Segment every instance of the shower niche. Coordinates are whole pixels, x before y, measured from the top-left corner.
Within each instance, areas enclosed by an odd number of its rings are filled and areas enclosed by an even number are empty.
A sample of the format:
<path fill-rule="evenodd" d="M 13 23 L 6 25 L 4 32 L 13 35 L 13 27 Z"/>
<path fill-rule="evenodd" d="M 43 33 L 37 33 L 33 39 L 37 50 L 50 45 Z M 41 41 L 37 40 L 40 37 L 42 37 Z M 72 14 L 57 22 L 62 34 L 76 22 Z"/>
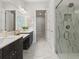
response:
<path fill-rule="evenodd" d="M 57 54 L 66 53 L 70 54 L 73 53 L 79 53 L 79 21 L 78 16 L 75 12 L 75 5 L 73 3 L 69 3 L 69 5 L 67 6 L 65 6 L 61 8 L 59 7 L 55 9 L 56 11 L 56 52 Z"/>

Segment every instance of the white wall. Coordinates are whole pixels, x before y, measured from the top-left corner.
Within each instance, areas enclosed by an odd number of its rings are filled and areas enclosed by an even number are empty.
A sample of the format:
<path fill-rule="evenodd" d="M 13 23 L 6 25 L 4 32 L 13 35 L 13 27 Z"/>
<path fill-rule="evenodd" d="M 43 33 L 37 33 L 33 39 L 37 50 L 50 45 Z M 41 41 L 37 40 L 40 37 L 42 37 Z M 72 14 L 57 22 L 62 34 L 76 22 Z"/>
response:
<path fill-rule="evenodd" d="M 2 5 L 0 1 L 0 32 L 2 29 Z"/>
<path fill-rule="evenodd" d="M 0 32 L 5 29 L 4 26 L 5 28 L 4 22 L 5 24 L 5 18 L 4 11 L 3 4 L 0 0 Z"/>
<path fill-rule="evenodd" d="M 49 3 L 43 2 L 38 3 L 40 2 L 26 2 L 28 3 L 24 3 L 26 4 L 24 5 L 26 10 L 29 12 L 32 20 L 32 26 L 34 30 L 34 42 L 36 42 L 36 10 L 47 10 L 47 4 Z"/>
<path fill-rule="evenodd" d="M 48 11 L 47 14 L 48 12 L 47 19 L 47 39 L 50 46 L 53 52 L 55 52 L 55 4 L 54 0 L 50 0 Z"/>

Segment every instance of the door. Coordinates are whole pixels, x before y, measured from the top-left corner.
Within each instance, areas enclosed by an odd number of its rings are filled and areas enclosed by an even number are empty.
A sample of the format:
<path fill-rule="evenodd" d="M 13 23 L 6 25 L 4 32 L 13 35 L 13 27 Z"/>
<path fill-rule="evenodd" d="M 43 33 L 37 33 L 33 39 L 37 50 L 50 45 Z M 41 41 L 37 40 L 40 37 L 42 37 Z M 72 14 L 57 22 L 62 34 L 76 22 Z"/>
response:
<path fill-rule="evenodd" d="M 43 10 L 37 10 L 36 13 L 36 33 L 37 41 L 40 37 L 43 38 L 45 37 L 45 12 L 47 11 Z"/>

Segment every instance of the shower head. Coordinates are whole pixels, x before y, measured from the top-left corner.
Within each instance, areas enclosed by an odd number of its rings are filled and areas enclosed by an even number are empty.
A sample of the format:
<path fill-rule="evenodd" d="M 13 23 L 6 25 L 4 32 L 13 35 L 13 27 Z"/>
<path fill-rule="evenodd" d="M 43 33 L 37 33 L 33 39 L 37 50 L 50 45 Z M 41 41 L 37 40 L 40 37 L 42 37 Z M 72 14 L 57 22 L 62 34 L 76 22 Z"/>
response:
<path fill-rule="evenodd" d="M 74 7 L 74 3 L 69 3 L 68 7 L 71 7 L 69 8 Z"/>

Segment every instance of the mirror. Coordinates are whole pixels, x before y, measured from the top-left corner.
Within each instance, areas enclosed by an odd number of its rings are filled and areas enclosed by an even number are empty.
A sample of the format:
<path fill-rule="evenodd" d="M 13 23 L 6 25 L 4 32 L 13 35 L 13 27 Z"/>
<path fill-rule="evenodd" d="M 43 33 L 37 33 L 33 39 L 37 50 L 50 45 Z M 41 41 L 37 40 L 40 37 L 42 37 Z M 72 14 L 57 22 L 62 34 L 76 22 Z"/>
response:
<path fill-rule="evenodd" d="M 16 30 L 25 31 L 29 28 L 28 27 L 27 20 L 25 15 L 18 12 L 17 11 L 16 22 Z"/>
<path fill-rule="evenodd" d="M 10 10 L 6 10 L 5 13 L 5 31 L 15 31 L 15 11 Z"/>

